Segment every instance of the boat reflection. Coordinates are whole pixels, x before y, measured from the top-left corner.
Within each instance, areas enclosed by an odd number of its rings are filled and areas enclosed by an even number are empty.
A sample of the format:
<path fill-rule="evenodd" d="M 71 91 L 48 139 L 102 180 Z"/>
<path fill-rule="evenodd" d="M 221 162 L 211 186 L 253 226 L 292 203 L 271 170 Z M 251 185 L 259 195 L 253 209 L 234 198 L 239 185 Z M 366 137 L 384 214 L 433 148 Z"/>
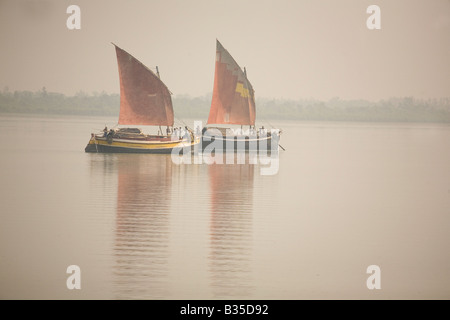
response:
<path fill-rule="evenodd" d="M 232 164 L 212 164 L 208 166 L 209 174 L 211 195 L 210 210 L 210 259 L 211 285 L 214 298 L 220 299 L 225 298 L 249 298 L 253 292 L 251 274 L 252 230 L 253 186 L 255 166 L 248 161 L 248 154 L 235 154 L 235 157 L 245 157 L 240 165 L 237 160 Z"/>
<path fill-rule="evenodd" d="M 168 270 L 169 216 L 171 200 L 172 174 L 172 165 L 170 156 L 163 155 L 117 154 L 118 177 L 117 198 L 117 210 L 115 240 L 113 251 L 116 261 L 114 272 L 116 294 L 118 299 L 160 299 L 167 296 Z"/>

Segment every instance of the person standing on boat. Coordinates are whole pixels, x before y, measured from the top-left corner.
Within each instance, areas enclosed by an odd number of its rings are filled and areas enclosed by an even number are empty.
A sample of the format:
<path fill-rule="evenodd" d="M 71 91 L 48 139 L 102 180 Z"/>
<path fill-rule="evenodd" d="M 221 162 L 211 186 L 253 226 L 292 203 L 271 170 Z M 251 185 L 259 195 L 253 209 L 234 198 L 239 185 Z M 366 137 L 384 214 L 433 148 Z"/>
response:
<path fill-rule="evenodd" d="M 200 126 L 197 125 L 195 129 L 195 134 L 198 136 L 202 135 L 201 134 Z"/>
<path fill-rule="evenodd" d="M 267 131 L 263 125 L 261 129 L 261 134 L 259 135 L 264 135 L 262 136 L 267 135 Z"/>
<path fill-rule="evenodd" d="M 103 128 L 104 135 L 102 136 L 106 137 L 108 132 L 108 129 L 106 125 L 104 129 Z"/>
<path fill-rule="evenodd" d="M 191 141 L 192 139 L 191 134 L 190 136 L 190 131 L 189 131 L 187 126 L 185 126 L 185 128 L 182 133 L 183 133 L 183 139 L 185 139 L 187 141 Z"/>

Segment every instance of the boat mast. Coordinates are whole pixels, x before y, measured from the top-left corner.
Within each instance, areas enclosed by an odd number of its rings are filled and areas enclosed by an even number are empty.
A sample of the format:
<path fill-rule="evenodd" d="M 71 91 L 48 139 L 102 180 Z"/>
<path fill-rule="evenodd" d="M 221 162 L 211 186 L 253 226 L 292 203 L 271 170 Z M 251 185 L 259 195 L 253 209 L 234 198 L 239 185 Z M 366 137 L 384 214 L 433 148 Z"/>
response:
<path fill-rule="evenodd" d="M 244 73 L 246 80 L 248 80 L 247 76 L 246 67 L 244 67 Z M 250 131 L 252 126 L 250 125 L 249 125 L 249 126 Z"/>
<path fill-rule="evenodd" d="M 157 65 L 156 67 L 156 73 L 159 79 L 161 79 L 160 76 L 159 70 Z M 159 128 L 159 132 L 162 137 L 163 133 L 161 126 L 160 124 Z M 168 131 L 168 127 L 167 125 L 166 134 Z"/>

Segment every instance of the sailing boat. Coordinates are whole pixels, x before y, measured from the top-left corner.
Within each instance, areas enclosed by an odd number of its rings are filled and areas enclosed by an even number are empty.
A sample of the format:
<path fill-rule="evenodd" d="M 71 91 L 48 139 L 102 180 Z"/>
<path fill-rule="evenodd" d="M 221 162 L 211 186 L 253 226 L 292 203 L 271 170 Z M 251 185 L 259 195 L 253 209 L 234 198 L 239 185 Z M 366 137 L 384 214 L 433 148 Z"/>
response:
<path fill-rule="evenodd" d="M 214 149 L 225 150 L 233 149 L 242 151 L 266 149 L 267 150 L 278 150 L 278 143 L 280 136 L 280 130 L 273 130 L 269 131 L 263 127 L 255 129 L 256 110 L 254 92 L 253 88 L 247 77 L 246 69 L 242 70 L 227 50 L 222 45 L 217 39 L 216 41 L 216 56 L 214 85 L 211 105 L 207 125 L 202 131 L 202 144 L 203 150 L 211 144 L 210 149 L 214 143 Z M 217 125 L 238 125 L 238 128 L 224 127 L 217 127 L 207 126 L 212 124 Z M 243 125 L 248 126 L 248 129 L 244 129 Z"/>
<path fill-rule="evenodd" d="M 90 140 L 84 152 L 115 153 L 171 153 L 174 148 L 188 148 L 200 143 L 200 138 L 195 136 L 189 128 L 173 128 L 174 120 L 174 113 L 172 104 L 171 93 L 167 87 L 160 79 L 158 68 L 156 74 L 127 52 L 115 45 L 118 64 L 120 83 L 120 110 L 118 124 L 130 126 L 108 130 L 106 126 L 102 133 L 98 134 L 92 133 Z M 140 125 L 159 126 L 158 134 L 145 134 L 141 129 L 136 127 Z M 166 126 L 165 135 L 161 126 Z"/>

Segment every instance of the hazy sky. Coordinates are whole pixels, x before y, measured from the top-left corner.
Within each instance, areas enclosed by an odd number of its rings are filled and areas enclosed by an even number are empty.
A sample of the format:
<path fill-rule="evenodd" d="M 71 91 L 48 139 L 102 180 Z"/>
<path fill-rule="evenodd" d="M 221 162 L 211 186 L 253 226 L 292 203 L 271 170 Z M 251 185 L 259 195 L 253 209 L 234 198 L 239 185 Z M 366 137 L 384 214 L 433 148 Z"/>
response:
<path fill-rule="evenodd" d="M 163 80 L 174 94 L 187 94 L 198 97 L 212 92 L 214 72 L 216 37 L 241 65 L 246 68 L 257 97 L 298 99 L 311 98 L 326 100 L 331 98 L 379 100 L 395 96 L 399 97 L 436 98 L 450 96 L 450 0 L 279 0 L 275 1 L 253 0 L 146 0 L 139 1 L 85 0 L 0 0 L 0 89 L 37 91 L 45 86 L 48 91 L 72 95 L 81 90 L 91 93 L 95 91 L 119 92 L 118 68 L 112 41 L 152 69 L 158 66 Z M 69 30 L 66 26 L 67 6 L 77 4 L 81 10 L 81 30 Z M 381 30 L 369 30 L 365 24 L 369 16 L 365 9 L 374 3 L 381 8 Z"/>

